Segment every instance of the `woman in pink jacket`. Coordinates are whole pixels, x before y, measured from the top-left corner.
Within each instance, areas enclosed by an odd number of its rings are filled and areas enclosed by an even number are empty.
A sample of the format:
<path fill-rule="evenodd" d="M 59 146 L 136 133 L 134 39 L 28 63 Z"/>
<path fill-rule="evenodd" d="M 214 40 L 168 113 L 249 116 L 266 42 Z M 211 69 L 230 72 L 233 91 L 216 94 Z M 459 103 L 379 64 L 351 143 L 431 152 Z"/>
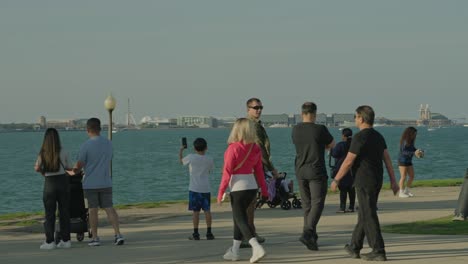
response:
<path fill-rule="evenodd" d="M 233 246 L 228 249 L 224 255 L 224 259 L 229 260 L 236 261 L 240 259 L 239 250 L 242 239 L 247 240 L 252 247 L 252 256 L 249 262 L 254 263 L 262 259 L 266 254 L 263 248 L 258 242 L 249 227 L 247 217 L 247 209 L 249 205 L 256 197 L 257 192 L 260 187 L 263 198 L 268 196 L 268 195 L 261 158 L 262 156 L 260 147 L 256 143 L 256 135 L 254 123 L 248 119 L 244 118 L 240 118 L 235 123 L 228 139 L 228 147 L 224 155 L 224 164 L 223 173 L 218 194 L 218 204 L 221 204 L 222 198 L 228 186 L 230 187 L 230 198 L 233 215 L 234 225 L 234 235 Z"/>

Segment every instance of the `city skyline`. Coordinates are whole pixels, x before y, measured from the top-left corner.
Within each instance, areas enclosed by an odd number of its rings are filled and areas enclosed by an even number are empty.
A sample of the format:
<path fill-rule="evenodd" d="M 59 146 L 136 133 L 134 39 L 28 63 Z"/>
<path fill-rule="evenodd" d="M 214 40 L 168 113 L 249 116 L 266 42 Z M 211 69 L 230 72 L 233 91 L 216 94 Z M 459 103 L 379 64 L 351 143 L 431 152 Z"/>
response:
<path fill-rule="evenodd" d="M 141 1 L 136 2 L 103 0 L 92 1 L 26 0 L 24 1 L 0 1 L 0 32 L 3 37 L 0 65 L 0 123 L 34 123 L 41 114 L 52 119 L 97 117 L 107 119 L 104 100 L 111 92 L 117 100 L 116 121 L 127 113 L 126 99 L 130 98 L 134 115 L 138 121 L 145 116 L 171 117 L 194 113 L 207 116 L 245 116 L 245 100 L 251 97 L 260 97 L 265 107 L 264 114 L 298 113 L 303 101 L 314 101 L 322 113 L 351 113 L 358 105 L 369 104 L 375 109 L 377 116 L 412 119 L 418 116 L 419 103 L 430 104 L 433 112 L 441 113 L 452 119 L 467 118 L 468 48 L 468 2 L 451 0 L 445 1 L 418 0 L 414 1 L 240 1 Z"/>

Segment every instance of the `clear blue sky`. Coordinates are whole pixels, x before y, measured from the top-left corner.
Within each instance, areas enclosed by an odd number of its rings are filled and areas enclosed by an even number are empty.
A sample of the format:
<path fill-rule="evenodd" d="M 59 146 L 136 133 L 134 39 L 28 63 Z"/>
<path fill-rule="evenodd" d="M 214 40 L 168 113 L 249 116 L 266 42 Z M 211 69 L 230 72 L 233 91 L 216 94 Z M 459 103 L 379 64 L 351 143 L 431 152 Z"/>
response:
<path fill-rule="evenodd" d="M 440 112 L 454 118 L 468 115 L 468 1 L 395 1 L 271 1 L 200 1 L 116 1 L 87 1 L 1 0 L 0 5 L 0 123 L 15 122 L 34 122 L 42 114 L 50 119 L 71 118 L 105 117 L 104 100 L 111 91 L 118 101 L 116 116 L 122 120 L 126 112 L 127 97 L 131 99 L 133 113 L 138 120 L 145 115 L 165 117 L 192 114 L 219 116 L 242 116 L 245 112 L 244 102 L 250 97 L 260 97 L 265 105 L 265 113 L 297 113 L 304 100 L 318 103 L 319 112 L 332 113 L 352 112 L 360 104 L 371 104 L 379 115 L 394 118 L 416 118 L 420 103 L 429 103 L 433 112 Z"/>

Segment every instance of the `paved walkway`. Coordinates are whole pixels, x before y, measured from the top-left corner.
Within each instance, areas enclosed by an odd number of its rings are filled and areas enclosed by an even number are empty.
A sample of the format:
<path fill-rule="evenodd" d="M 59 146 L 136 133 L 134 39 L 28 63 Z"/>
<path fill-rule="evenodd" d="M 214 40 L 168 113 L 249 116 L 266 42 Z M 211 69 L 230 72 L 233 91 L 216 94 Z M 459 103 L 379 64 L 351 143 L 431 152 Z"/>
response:
<path fill-rule="evenodd" d="M 126 238 L 126 245 L 117 247 L 112 244 L 112 230 L 105 220 L 101 219 L 100 235 L 103 246 L 91 248 L 85 243 L 73 242 L 71 249 L 46 251 L 38 250 L 43 237 L 40 227 L 0 229 L 0 264 L 13 263 L 123 263 L 226 263 L 221 257 L 232 242 L 232 226 L 230 209 L 227 203 L 223 207 L 213 206 L 215 240 L 188 241 L 187 237 L 192 231 L 190 214 L 186 210 L 184 205 L 172 205 L 166 208 L 139 210 L 120 210 L 122 231 Z M 361 263 L 366 261 L 350 259 L 346 257 L 342 247 L 348 242 L 357 217 L 356 214 L 336 214 L 338 195 L 328 195 L 326 206 L 318 228 L 320 250 L 316 252 L 308 251 L 298 240 L 302 225 L 302 211 L 297 209 L 288 210 L 263 208 L 256 212 L 256 223 L 259 233 L 267 239 L 264 245 L 268 256 L 260 263 Z M 388 260 L 400 263 L 468 263 L 468 236 L 411 235 L 384 234 Z M 428 219 L 445 216 L 452 214 L 458 197 L 459 187 L 445 187 L 443 188 L 414 188 L 415 197 L 406 199 L 395 198 L 388 190 L 382 193 L 379 205 L 379 216 L 382 225 Z M 251 249 L 241 249 L 241 263 L 248 263 L 251 253 Z M 200 230 L 203 235 L 205 231 L 202 223 Z M 366 246 L 362 252 L 370 250 Z M 100 216 L 106 215 L 101 211 Z"/>

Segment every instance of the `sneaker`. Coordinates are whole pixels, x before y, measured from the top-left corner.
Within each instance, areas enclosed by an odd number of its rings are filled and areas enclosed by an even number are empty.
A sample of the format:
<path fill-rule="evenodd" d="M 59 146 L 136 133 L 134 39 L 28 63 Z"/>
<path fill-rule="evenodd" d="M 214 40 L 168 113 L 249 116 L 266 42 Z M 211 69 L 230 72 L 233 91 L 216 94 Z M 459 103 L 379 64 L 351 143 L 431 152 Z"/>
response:
<path fill-rule="evenodd" d="M 123 245 L 124 243 L 124 238 L 120 233 L 119 235 L 115 235 L 114 244 L 117 245 Z"/>
<path fill-rule="evenodd" d="M 240 255 L 235 253 L 232 251 L 232 247 L 230 247 L 223 256 L 223 259 L 227 260 L 236 261 L 240 260 Z"/>
<path fill-rule="evenodd" d="M 251 245 L 247 242 L 249 241 L 242 240 L 240 247 L 241 248 L 251 248 Z"/>
<path fill-rule="evenodd" d="M 403 191 L 400 191 L 399 196 L 401 198 L 406 198 L 411 197 Z"/>
<path fill-rule="evenodd" d="M 348 209 L 344 212 L 348 213 L 352 213 L 356 211 L 355 210 L 351 208 L 349 209 Z"/>
<path fill-rule="evenodd" d="M 100 241 L 99 237 L 95 237 L 97 238 L 93 238 L 88 244 L 88 246 L 100 246 Z"/>
<path fill-rule="evenodd" d="M 452 221 L 465 221 L 465 218 L 463 216 L 459 215 L 455 216 L 452 218 Z"/>
<path fill-rule="evenodd" d="M 352 259 L 359 259 L 360 257 L 360 252 L 353 249 L 351 247 L 349 244 L 346 244 L 344 248 L 345 250 Z"/>
<path fill-rule="evenodd" d="M 335 212 L 337 213 L 343 213 L 347 212 L 343 209 L 339 209 L 339 210 Z"/>
<path fill-rule="evenodd" d="M 190 240 L 200 240 L 200 236 L 199 233 L 193 233 L 192 235 L 187 238 Z"/>
<path fill-rule="evenodd" d="M 387 260 L 385 252 L 378 252 L 372 251 L 372 252 L 364 254 L 361 254 L 361 258 L 364 260 L 369 261 L 385 261 Z"/>
<path fill-rule="evenodd" d="M 266 239 L 265 238 L 260 236 L 257 234 L 255 236 L 257 239 L 258 243 L 262 244 L 263 243 L 264 243 Z"/>
<path fill-rule="evenodd" d="M 301 242 L 310 250 L 315 251 L 319 250 L 318 249 L 317 243 L 311 240 L 308 240 L 302 236 L 301 236 L 299 240 Z"/>
<path fill-rule="evenodd" d="M 40 249 L 45 250 L 51 250 L 56 248 L 56 246 L 55 242 L 47 243 L 48 242 L 43 242 L 43 244 L 41 244 Z"/>
<path fill-rule="evenodd" d="M 414 195 L 414 194 L 410 192 L 410 188 L 405 188 L 404 193 L 408 195 L 409 197 L 413 197 Z"/>
<path fill-rule="evenodd" d="M 59 240 L 61 241 L 55 246 L 58 248 L 62 248 L 66 249 L 71 248 L 71 241 L 69 240 L 65 242 L 63 240 Z"/>
<path fill-rule="evenodd" d="M 266 253 L 264 249 L 261 245 L 260 245 L 253 247 L 252 257 L 250 259 L 250 263 L 256 263 L 262 259 L 266 256 Z"/>
<path fill-rule="evenodd" d="M 213 234 L 211 233 L 207 233 L 206 236 L 207 240 L 214 240 L 215 238 Z"/>

